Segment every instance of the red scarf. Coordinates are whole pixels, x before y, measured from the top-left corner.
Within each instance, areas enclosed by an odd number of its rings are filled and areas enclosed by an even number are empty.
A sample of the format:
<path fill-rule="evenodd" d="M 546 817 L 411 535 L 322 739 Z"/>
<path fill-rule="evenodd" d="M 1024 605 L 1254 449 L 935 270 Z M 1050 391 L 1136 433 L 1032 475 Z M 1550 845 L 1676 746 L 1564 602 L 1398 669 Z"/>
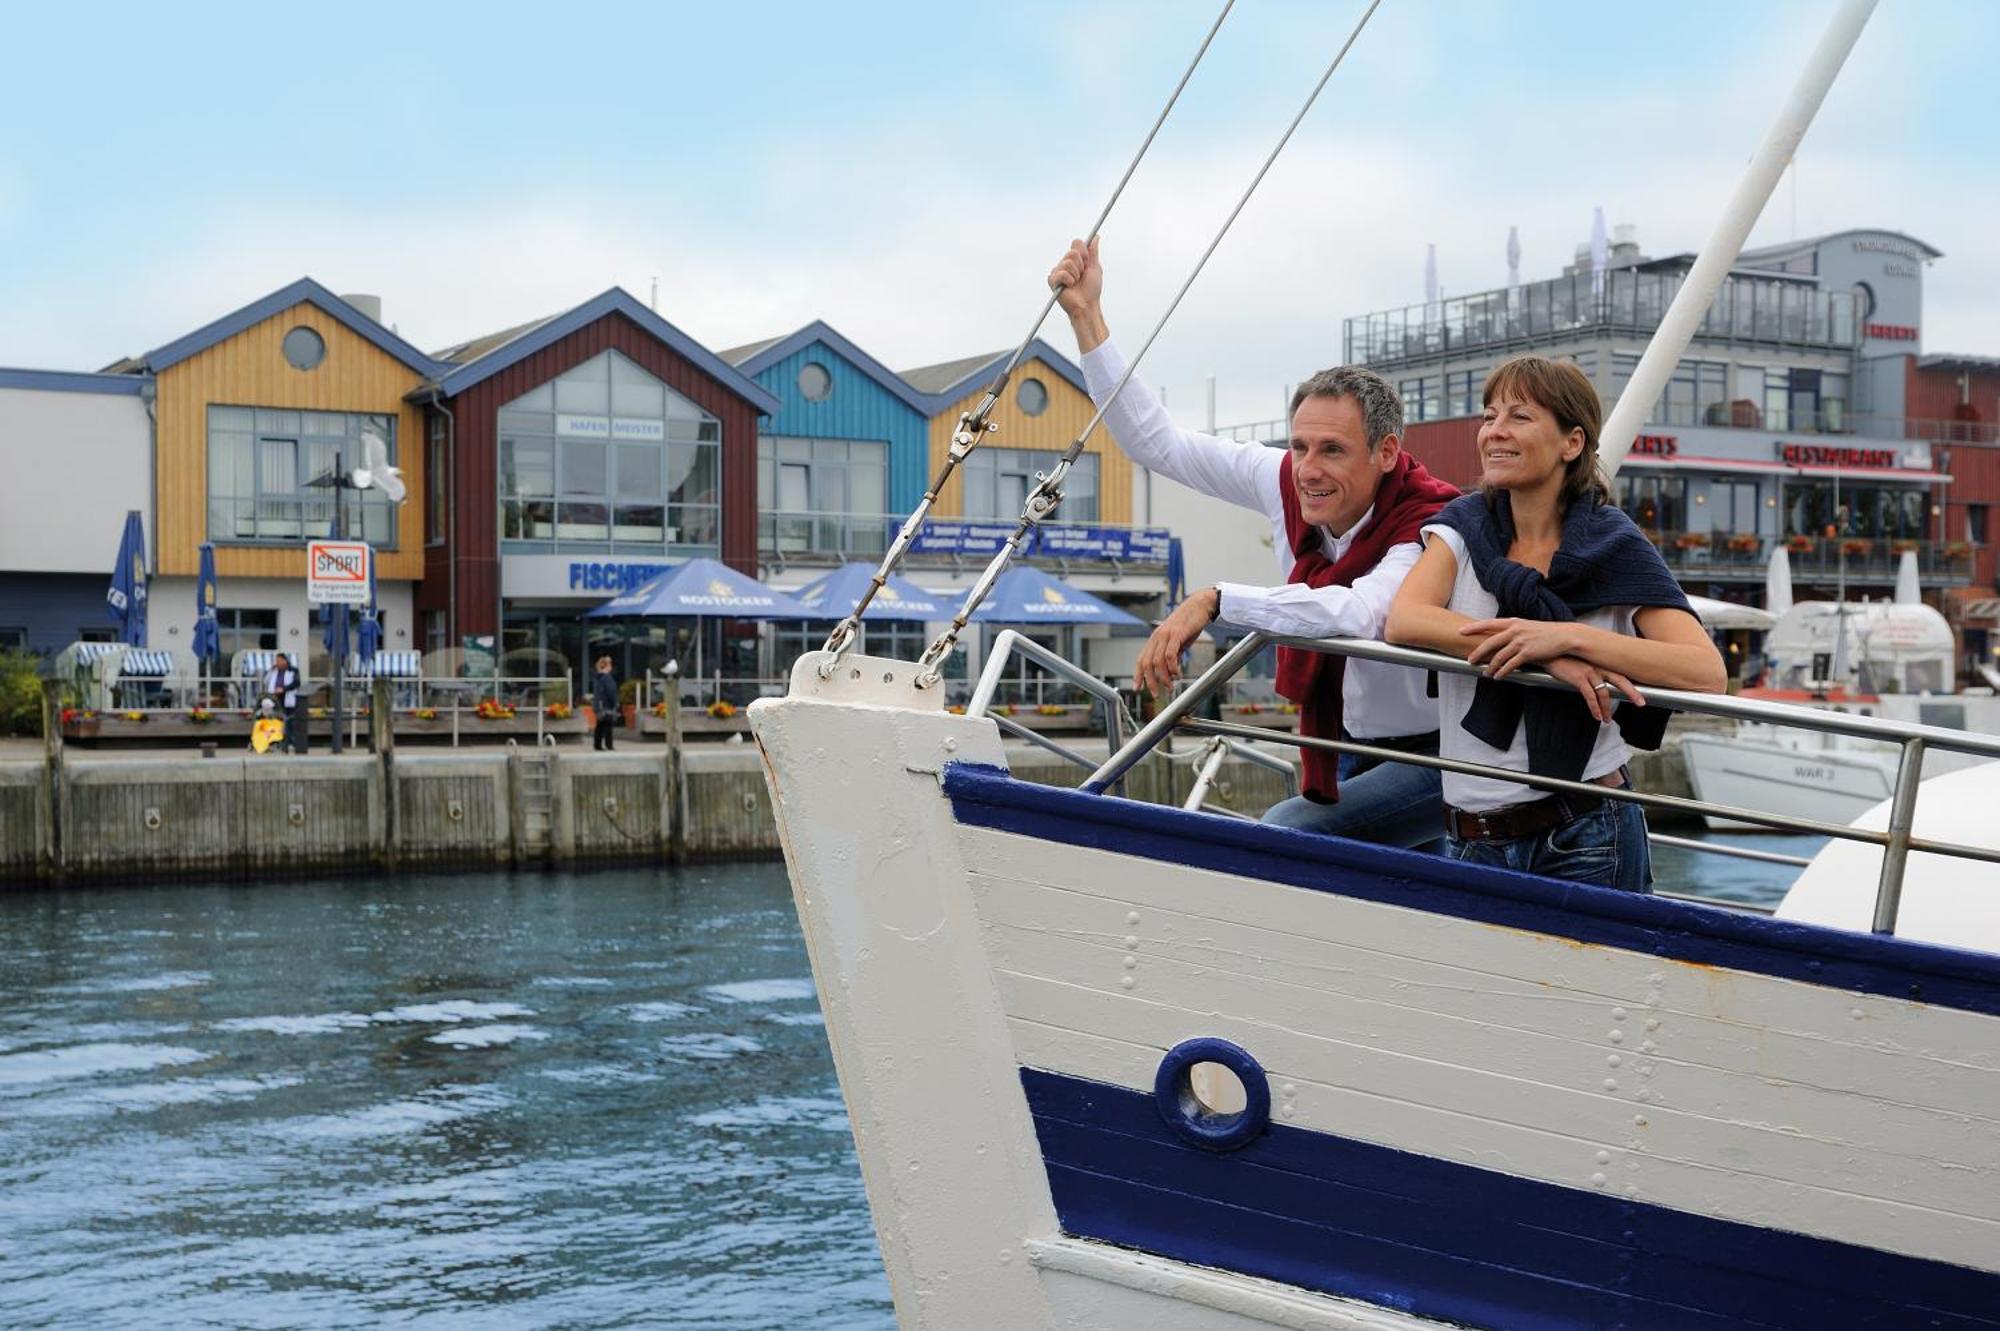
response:
<path fill-rule="evenodd" d="M 1370 517 L 1338 560 L 1327 558 L 1322 530 L 1304 519 L 1293 477 L 1293 458 L 1287 454 L 1279 478 L 1287 541 L 1297 559 L 1288 581 L 1314 587 L 1347 586 L 1373 570 L 1392 546 L 1419 540 L 1420 531 L 1459 490 L 1435 478 L 1406 451 L 1379 484 Z M 1345 657 L 1281 645 L 1277 650 L 1277 691 L 1300 706 L 1300 733 L 1307 736 L 1340 739 Z M 1303 751 L 1302 793 L 1320 803 L 1337 803 L 1338 754 L 1308 748 Z"/>

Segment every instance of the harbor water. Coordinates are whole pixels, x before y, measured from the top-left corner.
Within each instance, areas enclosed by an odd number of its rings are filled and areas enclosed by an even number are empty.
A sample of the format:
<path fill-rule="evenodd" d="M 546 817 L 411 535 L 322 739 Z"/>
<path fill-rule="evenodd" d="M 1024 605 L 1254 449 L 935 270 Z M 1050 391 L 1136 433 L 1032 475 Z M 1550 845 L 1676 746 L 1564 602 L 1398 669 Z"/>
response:
<path fill-rule="evenodd" d="M 560 874 L 485 874 L 0 893 L 0 1327 L 890 1328 L 894 1319 L 782 865 Z M 1660 853 L 1661 886 L 1771 903 L 1796 870 L 1668 850 Z M 1747 836 L 1738 843 L 1810 854 L 1811 842 Z"/>

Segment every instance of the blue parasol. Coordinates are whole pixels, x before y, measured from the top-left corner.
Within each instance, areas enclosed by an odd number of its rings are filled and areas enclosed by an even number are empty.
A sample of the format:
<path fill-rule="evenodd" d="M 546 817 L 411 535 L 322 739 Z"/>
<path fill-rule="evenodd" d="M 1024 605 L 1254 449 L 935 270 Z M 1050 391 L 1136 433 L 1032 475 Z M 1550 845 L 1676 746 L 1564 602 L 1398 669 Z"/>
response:
<path fill-rule="evenodd" d="M 192 648 L 197 659 L 206 662 L 220 655 L 219 623 L 216 610 L 217 580 L 215 568 L 214 546 L 204 542 L 199 548 L 199 561 L 197 583 L 197 614 L 192 633 Z"/>
<path fill-rule="evenodd" d="M 800 590 L 796 597 L 813 609 L 810 619 L 841 619 L 850 614 L 870 584 L 876 570 L 874 565 L 850 561 Z M 956 606 L 899 576 L 891 574 L 861 617 L 865 620 L 947 620 L 955 613 Z"/>
<path fill-rule="evenodd" d="M 1104 601 L 1032 566 L 1020 565 L 1000 575 L 988 597 L 971 618 L 975 622 L 1010 624 L 1092 624 L 1141 625 L 1142 621 Z"/>
<path fill-rule="evenodd" d="M 713 618 L 747 620 L 814 619 L 814 608 L 787 594 L 779 592 L 715 560 L 695 557 L 628 593 L 614 597 L 585 613 L 587 618 Z"/>
<path fill-rule="evenodd" d="M 107 614 L 119 627 L 119 640 L 131 646 L 145 646 L 147 632 L 147 574 L 142 519 L 138 510 L 130 510 L 127 516 L 107 597 Z"/>

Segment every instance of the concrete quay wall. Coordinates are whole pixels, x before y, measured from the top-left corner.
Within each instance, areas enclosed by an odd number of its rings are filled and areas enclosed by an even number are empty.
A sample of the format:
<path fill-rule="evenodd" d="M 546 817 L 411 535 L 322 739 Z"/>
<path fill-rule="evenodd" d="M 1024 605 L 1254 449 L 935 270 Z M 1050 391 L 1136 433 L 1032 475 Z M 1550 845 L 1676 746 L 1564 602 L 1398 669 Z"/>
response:
<path fill-rule="evenodd" d="M 600 753 L 553 749 L 269 757 L 62 753 L 54 762 L 0 762 L 0 889 L 42 882 L 228 876 L 259 878 L 305 873 L 581 863 L 641 859 L 775 858 L 781 851 L 759 754 L 746 744 Z M 1211 791 L 1212 802 L 1254 813 L 1283 794 L 1281 778 L 1261 768 L 1233 762 Z M 1193 765 L 1151 758 L 1128 778 L 1128 792 L 1136 798 L 1180 803 L 1193 782 Z M 1015 770 L 1026 779 L 1073 787 L 1083 771 L 1032 749 L 1014 755 Z"/>
<path fill-rule="evenodd" d="M 549 748 L 284 757 L 151 755 L 85 756 L 68 750 L 50 762 L 0 762 L 0 889 L 48 881 L 392 870 L 403 867 L 467 868 L 663 859 L 775 858 L 781 852 L 759 755 L 754 746 L 730 744 L 598 753 Z M 1209 804 L 1254 816 L 1288 793 L 1280 774 L 1232 758 L 1209 791 Z M 1195 764 L 1155 754 L 1127 776 L 1126 794 L 1148 802 L 1181 805 L 1195 782 Z M 1073 788 L 1085 772 L 1053 755 L 1021 745 L 1009 755 L 1014 771 L 1025 779 Z M 1655 754 L 1634 759 L 1640 789 L 1687 795 L 1677 744 Z"/>

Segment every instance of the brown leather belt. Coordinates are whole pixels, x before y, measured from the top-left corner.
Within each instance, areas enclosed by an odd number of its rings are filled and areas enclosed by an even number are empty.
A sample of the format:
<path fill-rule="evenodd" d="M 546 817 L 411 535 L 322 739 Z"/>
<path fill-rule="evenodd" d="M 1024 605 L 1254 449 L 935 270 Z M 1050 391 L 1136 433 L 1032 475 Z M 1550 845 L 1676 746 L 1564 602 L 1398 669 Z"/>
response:
<path fill-rule="evenodd" d="M 1445 821 L 1448 834 L 1460 840 L 1495 841 L 1514 840 L 1550 831 L 1584 815 L 1600 810 L 1607 802 L 1605 798 L 1564 792 L 1521 804 L 1481 813 L 1446 806 Z M 1596 782 L 1615 788 L 1623 788 L 1627 783 L 1622 773 L 1611 773 Z"/>

